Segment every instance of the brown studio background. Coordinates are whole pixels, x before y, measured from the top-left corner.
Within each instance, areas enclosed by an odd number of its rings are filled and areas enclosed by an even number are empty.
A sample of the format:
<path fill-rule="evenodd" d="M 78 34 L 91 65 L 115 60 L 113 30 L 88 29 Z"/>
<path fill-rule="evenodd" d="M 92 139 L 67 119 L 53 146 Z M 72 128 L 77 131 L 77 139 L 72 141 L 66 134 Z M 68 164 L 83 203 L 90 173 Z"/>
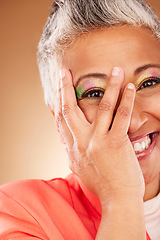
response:
<path fill-rule="evenodd" d="M 0 184 L 11 181 L 30 178 L 39 178 L 48 179 L 56 177 L 63 177 L 70 172 L 68 168 L 67 161 L 63 145 L 58 140 L 58 135 L 56 131 L 54 120 L 51 114 L 45 104 L 43 98 L 43 92 L 40 81 L 36 58 L 37 45 L 41 35 L 43 27 L 49 13 L 49 7 L 52 0 L 30 0 L 26 1 L 18 0 L 0 0 L 0 22 L 1 26 L 0 41 L 0 125 Z M 160 16 L 160 0 L 149 0 L 149 2 Z"/>

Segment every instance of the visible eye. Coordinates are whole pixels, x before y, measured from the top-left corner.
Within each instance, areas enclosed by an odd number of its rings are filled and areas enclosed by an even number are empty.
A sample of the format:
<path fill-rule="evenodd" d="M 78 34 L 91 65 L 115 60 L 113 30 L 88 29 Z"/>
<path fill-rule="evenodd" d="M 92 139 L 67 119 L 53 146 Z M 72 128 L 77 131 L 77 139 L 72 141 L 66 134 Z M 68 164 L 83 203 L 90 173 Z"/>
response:
<path fill-rule="evenodd" d="M 97 99 L 101 99 L 103 97 L 104 93 L 104 89 L 96 88 L 92 89 L 90 89 L 83 93 L 82 96 L 77 100 L 85 99 L 83 98 L 94 99 L 92 100 Z"/>
<path fill-rule="evenodd" d="M 160 78 L 150 77 L 150 78 L 143 81 L 140 85 L 137 90 L 138 91 L 145 88 L 152 87 L 155 85 L 159 84 L 160 82 Z"/>

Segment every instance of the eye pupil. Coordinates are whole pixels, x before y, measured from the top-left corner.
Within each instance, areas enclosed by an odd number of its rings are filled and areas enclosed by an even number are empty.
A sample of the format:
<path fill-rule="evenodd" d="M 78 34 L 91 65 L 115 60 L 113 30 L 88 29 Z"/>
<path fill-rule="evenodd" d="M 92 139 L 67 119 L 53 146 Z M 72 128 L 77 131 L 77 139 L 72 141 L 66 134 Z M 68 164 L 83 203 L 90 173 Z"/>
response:
<path fill-rule="evenodd" d="M 160 83 L 160 79 L 156 80 L 158 79 L 153 78 L 152 80 L 152 78 L 144 82 L 143 83 L 138 90 L 152 86 L 156 85 L 156 84 Z"/>
<path fill-rule="evenodd" d="M 153 85 L 153 82 L 145 82 L 144 85 L 145 87 Z"/>
<path fill-rule="evenodd" d="M 97 90 L 95 87 L 94 89 L 90 89 L 82 94 L 81 98 L 77 99 L 80 100 L 85 99 L 96 100 L 100 100 L 102 97 L 103 99 L 103 97 L 105 90 L 101 88 L 97 88 Z"/>
<path fill-rule="evenodd" d="M 91 98 L 102 98 L 104 94 L 102 91 L 97 91 L 99 90 L 95 91 L 91 93 L 88 94 L 88 97 Z"/>

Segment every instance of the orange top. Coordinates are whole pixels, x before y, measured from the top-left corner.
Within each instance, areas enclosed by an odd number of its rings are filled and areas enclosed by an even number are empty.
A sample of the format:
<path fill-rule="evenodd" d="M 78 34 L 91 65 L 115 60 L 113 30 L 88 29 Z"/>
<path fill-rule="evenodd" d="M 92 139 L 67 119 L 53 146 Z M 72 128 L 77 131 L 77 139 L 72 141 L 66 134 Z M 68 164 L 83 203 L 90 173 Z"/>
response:
<path fill-rule="evenodd" d="M 0 239 L 5 240 L 9 240 L 13 239 L 20 240 L 64 240 L 91 240 L 95 239 L 101 218 L 101 208 L 100 203 L 97 197 L 85 187 L 76 175 L 72 174 L 65 179 L 54 179 L 49 181 L 39 180 L 33 180 L 21 181 L 7 184 L 0 186 Z M 148 240 L 150 239 L 148 235 Z"/>

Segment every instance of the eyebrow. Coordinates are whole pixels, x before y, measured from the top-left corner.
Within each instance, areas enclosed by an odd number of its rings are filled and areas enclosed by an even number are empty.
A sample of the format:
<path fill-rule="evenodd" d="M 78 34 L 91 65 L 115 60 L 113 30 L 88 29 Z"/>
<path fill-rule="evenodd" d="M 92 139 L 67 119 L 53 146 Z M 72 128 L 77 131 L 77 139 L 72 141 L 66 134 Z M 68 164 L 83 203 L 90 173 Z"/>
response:
<path fill-rule="evenodd" d="M 79 77 L 75 85 L 75 88 L 78 86 L 79 82 L 83 80 L 84 79 L 92 77 L 93 78 L 108 79 L 108 76 L 106 74 L 102 73 L 88 73 L 90 74 L 86 74 L 84 75 Z M 142 66 L 136 69 L 134 73 L 135 76 L 142 72 L 143 71 L 147 70 L 149 68 L 160 68 L 160 65 L 158 64 L 149 64 Z"/>
<path fill-rule="evenodd" d="M 158 64 L 148 64 L 143 66 L 142 66 L 136 69 L 134 73 L 134 75 L 137 75 L 143 71 L 149 68 L 160 68 L 160 65 Z"/>

